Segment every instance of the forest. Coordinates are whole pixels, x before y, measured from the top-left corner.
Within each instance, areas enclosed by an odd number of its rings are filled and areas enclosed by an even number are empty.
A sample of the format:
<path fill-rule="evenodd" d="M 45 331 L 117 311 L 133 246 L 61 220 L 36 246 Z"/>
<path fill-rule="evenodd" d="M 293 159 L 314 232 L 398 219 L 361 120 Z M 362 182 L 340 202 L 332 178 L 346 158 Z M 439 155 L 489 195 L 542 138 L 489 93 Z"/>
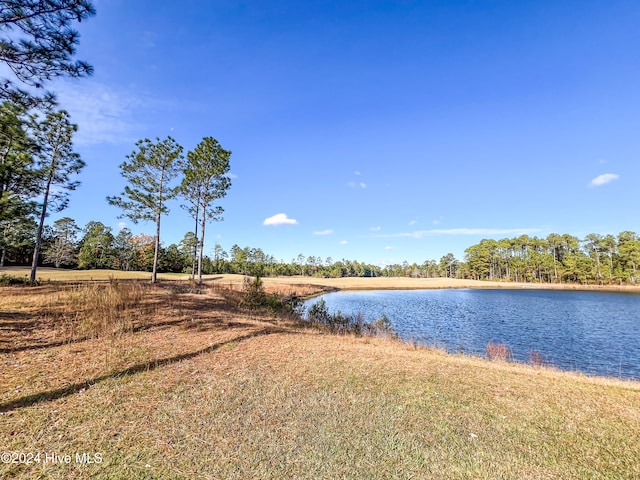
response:
<path fill-rule="evenodd" d="M 421 263 L 403 263 L 382 266 L 351 260 L 300 254 L 288 261 L 278 259 L 256 247 L 234 245 L 226 252 L 218 243 L 202 261 L 202 274 L 232 273 L 254 276 L 372 277 L 377 276 L 434 278 L 438 277 L 523 282 L 591 284 L 609 285 L 616 284 L 635 284 L 640 263 L 640 237 L 636 232 L 625 231 L 616 235 L 589 234 L 583 240 L 568 234 L 550 234 L 545 238 L 531 237 L 526 235 L 498 240 L 484 239 L 466 249 L 464 259 L 458 259 L 450 253 L 438 259 L 429 259 Z M 98 221 L 91 221 L 81 229 L 72 218 L 65 217 L 44 228 L 39 265 L 62 268 L 153 271 L 155 236 L 144 234 L 134 235 L 127 227 L 114 234 L 111 228 Z M 2 234 L 0 241 L 0 266 L 29 264 L 33 255 L 37 225 L 33 216 L 1 222 Z M 157 271 L 195 274 L 197 261 L 196 249 L 198 241 L 194 232 L 187 232 L 179 243 L 160 247 Z"/>

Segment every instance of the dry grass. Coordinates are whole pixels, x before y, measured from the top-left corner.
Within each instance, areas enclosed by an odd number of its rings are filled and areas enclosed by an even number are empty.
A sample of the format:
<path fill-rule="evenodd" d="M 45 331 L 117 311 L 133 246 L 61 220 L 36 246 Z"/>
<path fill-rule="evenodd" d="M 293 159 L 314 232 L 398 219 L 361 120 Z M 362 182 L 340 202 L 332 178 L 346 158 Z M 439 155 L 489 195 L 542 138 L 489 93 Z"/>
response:
<path fill-rule="evenodd" d="M 281 291 L 286 294 L 291 289 L 309 288 L 312 294 L 317 293 L 319 288 L 349 290 L 393 289 L 432 289 L 465 288 L 494 289 L 498 288 L 511 289 L 548 289 L 626 291 L 635 292 L 640 291 L 640 286 L 620 285 L 589 285 L 557 284 L 484 281 L 464 279 L 438 278 L 378 277 L 360 278 L 355 277 L 337 278 L 324 278 L 294 276 L 290 277 L 262 277 L 267 291 Z M 139 280 L 150 279 L 150 272 L 125 272 L 113 270 L 70 270 L 50 268 L 38 268 L 38 279 L 42 281 L 75 281 L 121 279 Z M 244 276 L 235 274 L 203 275 L 205 282 L 239 290 L 242 288 Z M 19 277 L 29 276 L 29 269 L 25 267 L 2 267 L 0 272 Z M 160 280 L 187 280 L 190 275 L 166 273 L 157 275 Z"/>
<path fill-rule="evenodd" d="M 292 286 L 299 287 L 304 285 L 343 290 L 410 289 L 439 289 L 462 288 L 493 289 L 550 289 L 585 290 L 640 291 L 640 286 L 589 286 L 558 284 L 540 284 L 507 282 L 485 281 L 463 279 L 441 278 L 376 277 L 367 277 L 323 278 L 294 276 L 292 277 L 264 277 L 263 281 L 266 287 L 273 286 Z M 225 274 L 204 277 L 207 282 L 215 282 L 227 285 L 241 285 L 243 281 L 243 275 Z"/>
<path fill-rule="evenodd" d="M 195 293 L 172 282 L 154 286 L 126 282 L 78 290 L 77 285 L 0 289 L 0 437 L 3 451 L 101 454 L 102 463 L 87 465 L 42 463 L 29 465 L 0 464 L 0 478 L 239 478 L 640 478 L 640 385 L 454 355 L 383 339 L 325 335 L 292 322 L 253 314 L 251 320 L 233 305 L 234 292 L 224 292 L 220 285 Z M 53 336 L 63 313 L 78 308 L 90 316 L 92 301 L 103 296 L 119 303 L 120 329 L 97 327 L 95 335 L 67 337 Z M 80 314 L 73 325 L 82 324 Z"/>
<path fill-rule="evenodd" d="M 494 361 L 499 361 L 506 362 L 512 360 L 512 352 L 510 348 L 506 345 L 502 343 L 497 343 L 489 342 L 487 345 L 485 350 L 487 359 Z"/>
<path fill-rule="evenodd" d="M 151 280 L 151 272 L 108 270 L 103 270 L 99 269 L 91 270 L 80 270 L 60 269 L 45 267 L 39 267 L 37 271 L 37 278 L 40 282 L 55 281 L 98 281 L 115 279 L 126 280 Z M 9 275 L 17 277 L 29 277 L 30 272 L 30 268 L 24 267 L 1 267 L 0 272 Z M 162 273 L 157 275 L 159 280 L 184 280 L 188 279 L 189 275 L 185 274 Z"/>

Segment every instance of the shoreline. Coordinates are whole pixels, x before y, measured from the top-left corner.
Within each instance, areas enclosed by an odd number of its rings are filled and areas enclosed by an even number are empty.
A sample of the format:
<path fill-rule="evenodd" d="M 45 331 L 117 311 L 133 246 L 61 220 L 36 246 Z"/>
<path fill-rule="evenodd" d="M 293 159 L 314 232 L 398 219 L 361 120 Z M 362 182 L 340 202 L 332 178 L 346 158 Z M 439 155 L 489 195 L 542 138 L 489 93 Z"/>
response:
<path fill-rule="evenodd" d="M 425 290 L 448 289 L 494 289 L 519 290 L 523 289 L 540 290 L 585 291 L 594 291 L 628 293 L 640 293 L 640 285 L 590 285 L 568 284 L 552 284 L 471 280 L 440 278 L 375 277 L 365 277 L 321 278 L 296 276 L 297 277 L 262 277 L 264 285 L 283 286 L 305 285 L 332 289 L 336 291 L 396 290 Z M 229 282 L 230 278 L 226 278 L 222 282 Z M 224 275 L 224 277 L 229 277 L 232 275 Z"/>

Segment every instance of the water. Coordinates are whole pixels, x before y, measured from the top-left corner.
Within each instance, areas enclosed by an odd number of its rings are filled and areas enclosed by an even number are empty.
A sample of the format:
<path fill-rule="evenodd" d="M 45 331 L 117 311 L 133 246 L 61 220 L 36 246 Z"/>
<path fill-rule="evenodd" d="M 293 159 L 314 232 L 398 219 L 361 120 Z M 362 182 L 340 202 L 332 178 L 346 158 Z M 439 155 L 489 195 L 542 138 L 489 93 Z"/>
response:
<path fill-rule="evenodd" d="M 545 362 L 558 368 L 592 374 L 640 380 L 640 294 L 610 292 L 538 290 L 463 290 L 382 291 L 338 292 L 322 295 L 331 313 L 341 311 L 344 315 L 362 313 L 367 321 L 378 319 L 384 314 L 389 318 L 394 329 L 402 339 L 424 345 L 443 348 L 450 352 L 484 356 L 486 347 L 489 342 L 506 344 L 512 351 L 514 361 L 528 362 L 532 351 L 540 352 Z M 319 299 L 315 298 L 307 302 L 307 308 Z"/>

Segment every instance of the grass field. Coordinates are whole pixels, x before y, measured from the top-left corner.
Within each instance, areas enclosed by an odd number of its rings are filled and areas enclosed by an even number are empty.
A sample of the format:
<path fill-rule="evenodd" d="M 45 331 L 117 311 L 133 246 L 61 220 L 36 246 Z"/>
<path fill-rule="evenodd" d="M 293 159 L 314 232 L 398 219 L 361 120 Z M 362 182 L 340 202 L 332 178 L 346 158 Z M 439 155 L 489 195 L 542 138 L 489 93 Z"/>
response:
<path fill-rule="evenodd" d="M 138 280 L 151 279 L 151 273 L 149 272 L 106 270 L 94 269 L 96 270 L 75 270 L 40 267 L 37 271 L 37 279 L 42 282 L 53 281 L 75 281 L 98 280 L 109 280 L 110 278 L 123 279 L 136 279 Z M 30 276 L 30 267 L 4 267 L 0 269 L 0 273 L 22 278 Z M 157 275 L 160 280 L 168 280 L 172 279 L 177 280 L 181 279 L 185 280 L 190 277 L 185 274 L 162 273 Z"/>
<path fill-rule="evenodd" d="M 291 277 L 266 277 L 262 279 L 266 285 L 283 286 L 315 285 L 346 290 L 395 289 L 432 289 L 455 288 L 505 288 L 509 289 L 532 288 L 582 290 L 597 290 L 640 291 L 640 286 L 617 285 L 597 286 L 589 286 L 569 284 L 543 284 L 508 282 L 485 281 L 464 279 L 440 278 L 375 277 L 363 278 L 350 277 L 340 278 L 324 278 L 293 276 Z M 37 277 L 41 281 L 74 281 L 120 279 L 150 279 L 152 275 L 148 272 L 126 272 L 114 270 L 72 270 L 49 268 L 39 268 Z M 217 283 L 225 285 L 241 286 L 245 276 L 234 274 L 203 275 L 205 283 Z M 30 269 L 26 267 L 5 267 L 0 269 L 0 274 L 6 274 L 19 277 L 29 277 Z M 186 274 L 178 274 L 169 273 L 157 275 L 160 280 L 186 280 L 190 276 Z"/>
<path fill-rule="evenodd" d="M 11 452 L 0 464 L 0 478 L 176 478 L 452 478 L 586 478 L 640 478 L 640 383 L 589 377 L 546 369 L 454 355 L 379 338 L 330 335 L 291 319 L 239 308 L 238 292 L 227 289 L 236 277 L 224 277 L 198 292 L 187 282 L 93 282 L 0 288 L 0 451 Z M 275 282 L 266 287 L 276 290 L 302 288 Z"/>

